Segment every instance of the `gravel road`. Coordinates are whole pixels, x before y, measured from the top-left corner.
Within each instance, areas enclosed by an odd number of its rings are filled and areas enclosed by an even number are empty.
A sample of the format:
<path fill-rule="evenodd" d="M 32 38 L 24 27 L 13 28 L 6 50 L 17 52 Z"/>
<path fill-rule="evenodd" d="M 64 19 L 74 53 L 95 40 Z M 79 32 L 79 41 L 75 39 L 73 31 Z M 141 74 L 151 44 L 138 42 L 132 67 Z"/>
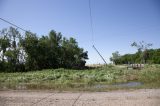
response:
<path fill-rule="evenodd" d="M 14 90 L 8 91 L 0 91 L 0 106 L 160 106 L 160 89 L 140 89 L 138 90 L 130 90 L 124 91 L 124 90 L 105 92 L 63 92 L 59 93 L 54 91 L 15 91 Z"/>

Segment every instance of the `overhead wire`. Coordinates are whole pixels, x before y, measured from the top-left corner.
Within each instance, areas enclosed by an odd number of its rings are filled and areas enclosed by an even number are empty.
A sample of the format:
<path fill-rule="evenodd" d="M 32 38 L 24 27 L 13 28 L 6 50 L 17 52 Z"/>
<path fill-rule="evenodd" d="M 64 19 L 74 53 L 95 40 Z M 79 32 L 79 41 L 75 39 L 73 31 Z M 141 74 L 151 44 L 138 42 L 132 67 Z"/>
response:
<path fill-rule="evenodd" d="M 92 42 L 92 46 L 94 49 L 98 54 L 104 62 L 106 65 L 107 63 L 103 57 L 100 53 L 96 48 L 94 44 L 94 36 L 93 23 L 92 13 L 91 4 L 91 0 L 89 0 L 89 6 L 90 18 L 90 22 L 91 30 Z"/>
<path fill-rule="evenodd" d="M 23 30 L 21 31 L 30 32 L 26 30 L 10 22 L 2 18 L 0 18 L 0 20 L 1 20 L 17 28 Z"/>
<path fill-rule="evenodd" d="M 92 36 L 91 40 L 92 38 L 92 44 L 94 47 L 94 36 L 93 23 L 92 13 L 91 6 L 91 1 L 89 0 L 89 8 L 90 20 L 91 33 L 91 38 Z"/>

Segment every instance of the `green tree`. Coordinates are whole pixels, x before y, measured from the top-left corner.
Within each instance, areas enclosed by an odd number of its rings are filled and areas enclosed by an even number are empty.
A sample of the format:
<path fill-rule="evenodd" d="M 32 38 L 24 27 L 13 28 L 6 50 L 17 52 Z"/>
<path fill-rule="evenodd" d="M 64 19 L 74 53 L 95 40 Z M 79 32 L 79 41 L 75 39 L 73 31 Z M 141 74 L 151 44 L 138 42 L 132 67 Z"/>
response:
<path fill-rule="evenodd" d="M 85 51 L 83 49 L 78 47 L 78 44 L 74 38 L 70 38 L 69 40 L 65 38 L 63 38 L 62 45 L 62 51 L 64 54 L 62 56 L 63 62 L 63 66 L 69 68 L 83 68 L 85 64 L 85 60 L 88 59 L 87 51 L 83 52 Z"/>
<path fill-rule="evenodd" d="M 77 40 L 73 38 L 68 39 L 64 37 L 63 38 L 61 33 L 56 33 L 53 29 L 49 32 L 48 36 L 43 36 L 38 38 L 36 34 L 29 32 L 25 32 L 25 37 L 22 38 L 22 37 L 18 30 L 12 27 L 8 28 L 10 29 L 4 29 L 1 31 L 0 42 L 0 50 L 1 54 L 0 66 L 1 70 L 14 71 L 20 71 L 37 70 L 53 68 L 57 68 L 61 67 L 68 68 L 83 68 L 85 65 L 86 59 L 88 59 L 88 52 L 83 50 L 83 48 L 79 48 Z"/>
<path fill-rule="evenodd" d="M 19 64 L 19 59 L 20 61 L 19 55 L 20 49 L 19 44 L 18 46 L 20 40 L 20 36 L 21 36 L 18 30 L 12 27 L 11 27 L 7 29 L 2 29 L 1 34 L 0 42 L 0 46 L 2 53 L 2 58 L 3 66 L 7 68 L 4 68 L 9 71 L 17 71 Z M 5 57 L 5 62 L 4 60 Z"/>
<path fill-rule="evenodd" d="M 147 53 L 148 48 L 152 46 L 152 44 L 150 43 L 145 43 L 144 41 L 140 41 L 142 42 L 139 42 L 139 44 L 135 42 L 134 41 L 131 45 L 132 47 L 136 47 L 137 48 L 139 53 L 141 53 L 141 58 L 140 56 L 141 60 L 141 63 L 144 63 L 145 64 L 148 57 L 148 51 Z"/>
<path fill-rule="evenodd" d="M 119 62 L 120 55 L 118 51 L 114 51 L 116 52 L 112 53 L 112 57 L 110 57 L 110 62 L 111 60 L 114 64 L 118 64 Z"/>
<path fill-rule="evenodd" d="M 38 39 L 36 35 L 37 34 L 34 34 L 30 32 L 26 32 L 25 34 L 25 38 L 21 40 L 21 44 L 26 53 L 26 57 L 27 55 L 26 59 L 25 68 L 27 70 L 33 70 L 31 69 L 35 70 L 39 69 L 38 65 L 38 61 L 37 59 L 39 58 L 37 58 L 39 54 L 38 49 Z"/>
<path fill-rule="evenodd" d="M 10 47 L 10 44 L 8 36 L 7 29 L 5 28 L 4 30 L 3 28 L 1 32 L 0 35 L 1 33 L 0 38 L 0 52 L 2 52 L 2 62 L 4 62 L 4 56 L 6 55 L 4 55 L 7 50 L 8 47 Z"/>

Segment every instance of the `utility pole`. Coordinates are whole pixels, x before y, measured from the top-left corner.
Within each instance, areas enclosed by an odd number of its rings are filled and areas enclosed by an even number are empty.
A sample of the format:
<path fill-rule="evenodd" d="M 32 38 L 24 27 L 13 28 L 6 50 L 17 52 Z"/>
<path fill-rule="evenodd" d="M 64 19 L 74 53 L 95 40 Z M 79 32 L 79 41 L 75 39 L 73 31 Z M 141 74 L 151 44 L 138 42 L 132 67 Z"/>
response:
<path fill-rule="evenodd" d="M 92 46 L 102 59 L 107 66 L 107 63 L 100 53 L 98 51 L 94 45 Z"/>

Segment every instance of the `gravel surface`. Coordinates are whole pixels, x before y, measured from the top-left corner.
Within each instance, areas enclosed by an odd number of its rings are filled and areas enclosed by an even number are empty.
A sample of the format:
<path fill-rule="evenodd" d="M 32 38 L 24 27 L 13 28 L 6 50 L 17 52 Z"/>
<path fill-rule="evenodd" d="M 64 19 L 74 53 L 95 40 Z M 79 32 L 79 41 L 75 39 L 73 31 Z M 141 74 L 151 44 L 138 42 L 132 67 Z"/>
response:
<path fill-rule="evenodd" d="M 61 93 L 49 91 L 4 91 L 0 91 L 0 106 L 160 106 L 160 89 L 141 89 L 137 90 L 128 90 L 126 91 L 122 90 L 118 91 L 102 92 L 61 92 Z"/>

